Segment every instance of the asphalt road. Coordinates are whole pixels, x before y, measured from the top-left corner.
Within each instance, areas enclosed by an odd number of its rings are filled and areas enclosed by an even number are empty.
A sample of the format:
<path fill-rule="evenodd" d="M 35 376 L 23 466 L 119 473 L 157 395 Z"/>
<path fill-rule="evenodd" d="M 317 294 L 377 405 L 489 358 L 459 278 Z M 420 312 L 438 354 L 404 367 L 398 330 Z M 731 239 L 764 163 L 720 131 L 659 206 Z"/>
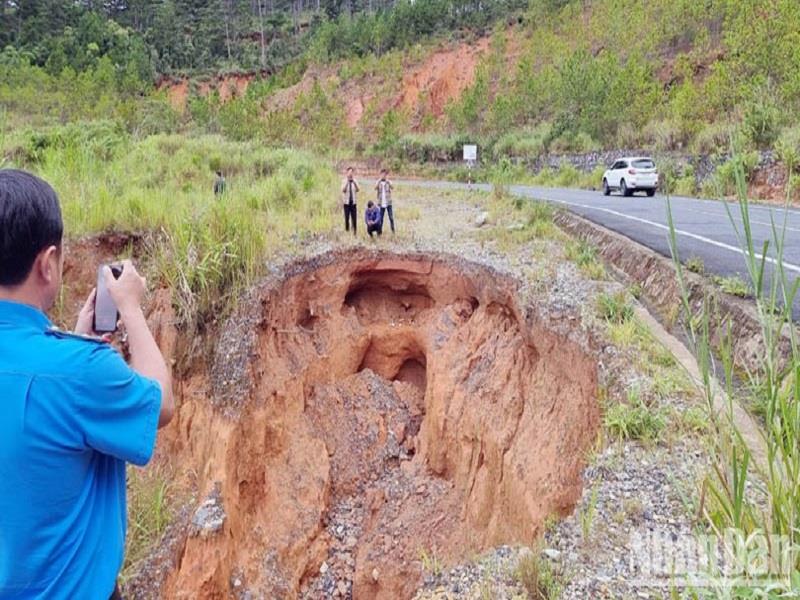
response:
<path fill-rule="evenodd" d="M 547 200 L 563 206 L 593 222 L 619 233 L 648 247 L 665 256 L 670 257 L 667 199 L 659 194 L 651 199 L 642 194 L 630 197 L 623 197 L 617 194 L 606 197 L 599 191 L 536 187 L 515 185 L 510 188 L 513 194 L 533 200 Z M 750 281 L 741 244 L 736 234 L 735 227 L 743 234 L 742 218 L 738 204 L 719 201 L 672 196 L 670 202 L 675 227 L 679 255 L 683 261 L 691 257 L 699 257 L 703 261 L 706 273 L 724 276 L 738 275 L 746 281 Z M 800 211 L 761 204 L 751 204 L 749 213 L 754 245 L 759 257 L 765 240 L 771 241 L 767 255 L 767 286 L 771 278 L 775 267 L 772 219 L 780 231 L 786 219 L 784 247 L 784 270 L 791 283 L 800 275 Z M 465 189 L 467 185 L 447 182 L 424 182 L 414 181 L 414 185 L 452 189 Z M 800 297 L 793 302 L 793 316 L 796 321 L 800 317 Z M 476 184 L 476 188 L 484 190 L 492 189 L 486 184 Z M 730 217 L 725 205 L 730 209 Z"/>

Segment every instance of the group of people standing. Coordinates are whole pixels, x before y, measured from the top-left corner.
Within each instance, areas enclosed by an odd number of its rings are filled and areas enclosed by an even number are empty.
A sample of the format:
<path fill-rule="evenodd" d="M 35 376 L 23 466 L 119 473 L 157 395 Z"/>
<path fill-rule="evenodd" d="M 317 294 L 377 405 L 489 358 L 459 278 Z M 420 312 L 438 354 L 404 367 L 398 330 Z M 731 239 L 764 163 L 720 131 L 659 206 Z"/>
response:
<path fill-rule="evenodd" d="M 367 204 L 364 216 L 368 234 L 372 237 L 376 233 L 379 237 L 383 232 L 384 217 L 388 215 L 392 233 L 395 233 L 395 224 L 392 205 L 392 196 L 393 186 L 388 177 L 388 169 L 382 169 L 380 178 L 374 186 L 377 204 L 370 199 Z M 346 232 L 350 230 L 352 224 L 353 235 L 357 235 L 357 196 L 360 191 L 360 187 L 354 177 L 354 171 L 352 167 L 347 167 L 346 176 L 341 189 Z"/>

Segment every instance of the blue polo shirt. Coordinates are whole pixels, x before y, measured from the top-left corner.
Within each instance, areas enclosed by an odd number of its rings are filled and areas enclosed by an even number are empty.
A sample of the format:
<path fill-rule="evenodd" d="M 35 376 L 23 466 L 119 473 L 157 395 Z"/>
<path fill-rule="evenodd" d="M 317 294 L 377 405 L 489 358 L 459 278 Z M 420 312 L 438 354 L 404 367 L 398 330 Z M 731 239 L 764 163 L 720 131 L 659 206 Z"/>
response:
<path fill-rule="evenodd" d="M 136 374 L 110 345 L 54 331 L 46 316 L 35 307 L 0 300 L 0 598 L 107 600 L 113 591 L 123 559 L 126 524 L 126 462 L 144 466 L 154 450 L 162 392 L 158 383 Z"/>

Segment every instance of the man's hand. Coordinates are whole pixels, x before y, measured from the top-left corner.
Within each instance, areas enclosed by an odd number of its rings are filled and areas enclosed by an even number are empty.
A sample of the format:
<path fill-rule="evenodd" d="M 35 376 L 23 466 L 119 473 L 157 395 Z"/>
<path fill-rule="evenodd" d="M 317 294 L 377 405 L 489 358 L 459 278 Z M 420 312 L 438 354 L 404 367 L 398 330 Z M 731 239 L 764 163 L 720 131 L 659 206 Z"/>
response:
<path fill-rule="evenodd" d="M 94 314 L 96 294 L 96 287 L 91 292 L 84 304 L 80 312 L 75 326 L 73 332 L 80 335 L 91 336 L 99 335 L 94 330 Z M 104 333 L 101 337 L 105 342 L 110 343 L 113 338 L 112 333 Z"/>
<path fill-rule="evenodd" d="M 119 279 L 115 279 L 109 266 L 104 267 L 104 275 L 107 288 L 124 322 L 126 314 L 140 309 L 146 290 L 146 280 L 138 274 L 133 264 L 129 259 L 122 262 L 122 273 Z"/>
<path fill-rule="evenodd" d="M 115 279 L 109 267 L 104 268 L 105 282 L 109 292 L 116 305 L 127 332 L 127 339 L 131 357 L 131 367 L 140 374 L 159 382 L 162 392 L 162 400 L 159 418 L 159 427 L 163 427 L 171 420 L 174 410 L 171 375 L 163 357 L 149 329 L 141 306 L 146 290 L 146 280 L 138 274 L 130 259 L 122 262 L 123 269 L 119 279 Z"/>
<path fill-rule="evenodd" d="M 96 288 L 92 290 L 80 311 L 76 324 L 74 328 L 74 332 L 80 335 L 93 335 L 94 333 L 93 327 L 95 299 L 96 295 Z"/>

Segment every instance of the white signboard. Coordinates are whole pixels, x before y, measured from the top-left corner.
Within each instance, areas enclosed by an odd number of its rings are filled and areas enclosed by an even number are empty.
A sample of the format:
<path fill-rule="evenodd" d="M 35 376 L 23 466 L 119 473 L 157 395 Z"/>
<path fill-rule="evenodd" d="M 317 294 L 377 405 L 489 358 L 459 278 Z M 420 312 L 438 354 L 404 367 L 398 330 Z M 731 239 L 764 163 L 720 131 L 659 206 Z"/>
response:
<path fill-rule="evenodd" d="M 463 159 L 468 162 L 471 161 L 473 162 L 477 160 L 477 145 L 463 145 Z"/>

